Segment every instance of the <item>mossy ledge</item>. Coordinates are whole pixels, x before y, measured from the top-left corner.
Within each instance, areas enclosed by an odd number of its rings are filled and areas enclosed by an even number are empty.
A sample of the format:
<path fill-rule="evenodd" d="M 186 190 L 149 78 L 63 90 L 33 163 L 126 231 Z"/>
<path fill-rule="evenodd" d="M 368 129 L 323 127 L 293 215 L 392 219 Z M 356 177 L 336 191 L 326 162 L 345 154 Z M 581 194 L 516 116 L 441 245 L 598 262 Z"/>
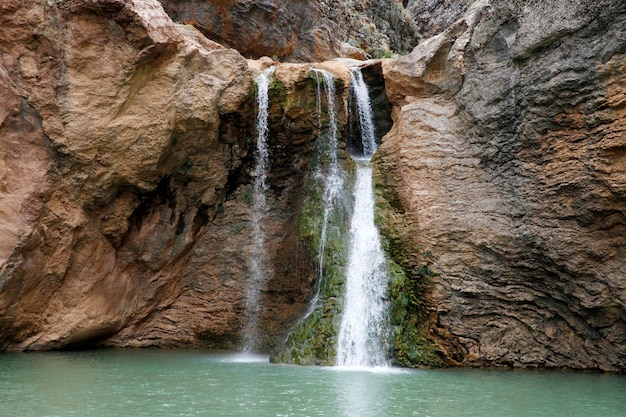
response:
<path fill-rule="evenodd" d="M 331 365 L 335 362 L 338 331 L 340 323 L 346 276 L 346 266 L 349 244 L 349 222 L 351 205 L 344 194 L 328 214 L 328 220 L 322 265 L 322 273 L 317 275 L 322 277 L 317 284 L 318 299 L 313 311 L 300 322 L 291 333 L 282 349 L 271 357 L 271 361 L 304 365 Z M 306 245 L 310 255 L 320 266 L 320 255 L 319 251 L 324 217 L 323 185 L 317 175 L 310 175 L 307 196 L 301 209 L 298 225 L 298 236 Z M 324 162 L 318 153 L 315 159 L 313 168 L 315 172 L 317 164 Z"/>

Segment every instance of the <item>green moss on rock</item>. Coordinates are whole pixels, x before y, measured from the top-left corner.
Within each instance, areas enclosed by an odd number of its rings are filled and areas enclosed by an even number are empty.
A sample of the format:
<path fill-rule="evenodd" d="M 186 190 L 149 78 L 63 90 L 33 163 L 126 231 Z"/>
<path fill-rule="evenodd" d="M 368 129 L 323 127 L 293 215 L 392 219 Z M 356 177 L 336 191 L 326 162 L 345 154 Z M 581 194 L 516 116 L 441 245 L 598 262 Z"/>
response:
<path fill-rule="evenodd" d="M 420 251 L 415 245 L 412 235 L 415 229 L 402 211 L 398 200 L 388 187 L 384 187 L 385 177 L 378 171 L 375 182 L 376 190 L 376 222 L 380 232 L 383 246 L 388 258 L 390 275 L 389 286 L 390 308 L 390 316 L 394 365 L 405 367 L 440 367 L 444 365 L 428 335 L 427 326 L 427 301 L 425 295 L 431 282 L 431 277 L 435 275 L 428 266 L 428 257 L 423 254 L 415 254 Z"/>
<path fill-rule="evenodd" d="M 268 94 L 271 98 L 273 102 L 283 103 L 287 100 L 288 92 L 286 85 L 282 82 L 273 78 L 272 78 L 269 84 L 268 89 Z"/>
<path fill-rule="evenodd" d="M 317 285 L 318 300 L 314 310 L 297 325 L 288 338 L 284 347 L 272 357 L 272 361 L 308 365 L 312 364 L 323 365 L 332 365 L 335 361 L 337 340 L 342 308 L 342 299 L 345 285 L 349 240 L 349 206 L 340 200 L 329 213 L 323 257 L 321 278 Z M 310 176 L 307 195 L 299 215 L 298 236 L 305 243 L 311 257 L 320 265 L 320 246 L 324 217 L 323 182 L 315 175 Z M 316 167 L 325 163 L 324 158 L 318 155 L 312 166 Z"/>

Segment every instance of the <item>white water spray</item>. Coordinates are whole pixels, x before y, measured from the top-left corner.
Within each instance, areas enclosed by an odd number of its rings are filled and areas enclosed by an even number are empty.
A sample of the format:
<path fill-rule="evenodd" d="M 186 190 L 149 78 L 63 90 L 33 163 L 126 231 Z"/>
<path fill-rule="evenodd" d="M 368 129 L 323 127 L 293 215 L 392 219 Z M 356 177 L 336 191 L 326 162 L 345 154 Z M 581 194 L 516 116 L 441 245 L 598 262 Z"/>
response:
<path fill-rule="evenodd" d="M 260 309 L 260 292 L 265 283 L 266 272 L 265 251 L 265 236 L 262 225 L 266 210 L 266 194 L 269 187 L 267 181 L 269 166 L 269 153 L 267 141 L 269 131 L 268 122 L 269 94 L 269 85 L 275 67 L 270 67 L 256 77 L 258 110 L 257 119 L 257 147 L 255 153 L 255 165 L 253 173 L 254 179 L 252 197 L 253 202 L 252 227 L 253 250 L 250 260 L 250 275 L 247 282 L 245 294 L 245 300 L 246 320 L 243 331 L 243 351 L 252 352 L 259 346 L 260 336 L 258 326 L 258 317 Z"/>
<path fill-rule="evenodd" d="M 363 156 L 366 160 L 370 160 L 377 148 L 375 131 L 372 111 L 368 88 L 364 81 L 362 74 L 360 70 L 351 70 L 351 87 L 357 106 L 360 128 L 361 126 L 361 137 L 363 148 Z"/>
<path fill-rule="evenodd" d="M 318 143 L 317 141 L 319 162 L 315 175 L 317 179 L 321 181 L 323 189 L 322 196 L 324 209 L 318 251 L 318 283 L 317 290 L 305 318 L 313 312 L 319 299 L 320 290 L 324 274 L 324 264 L 329 220 L 330 214 L 334 209 L 344 185 L 344 178 L 343 171 L 338 161 L 337 154 L 338 143 L 337 138 L 337 127 L 334 102 L 335 94 L 334 78 L 328 71 L 313 69 L 317 79 L 317 103 L 319 130 Z M 322 84 L 324 86 L 329 120 L 327 132 L 322 133 L 322 93 L 321 88 Z M 324 83 L 320 82 L 320 75 Z"/>
<path fill-rule="evenodd" d="M 379 234 L 374 221 L 375 203 L 372 180 L 372 168 L 370 160 L 376 150 L 375 133 L 369 94 L 360 72 L 352 70 L 352 86 L 357 103 L 361 129 L 364 156 L 354 157 L 356 164 L 356 176 L 353 193 L 355 201 L 350 230 L 351 240 L 342 320 L 339 332 L 336 365 L 341 366 L 388 366 L 387 353 L 388 342 L 387 265 Z"/>

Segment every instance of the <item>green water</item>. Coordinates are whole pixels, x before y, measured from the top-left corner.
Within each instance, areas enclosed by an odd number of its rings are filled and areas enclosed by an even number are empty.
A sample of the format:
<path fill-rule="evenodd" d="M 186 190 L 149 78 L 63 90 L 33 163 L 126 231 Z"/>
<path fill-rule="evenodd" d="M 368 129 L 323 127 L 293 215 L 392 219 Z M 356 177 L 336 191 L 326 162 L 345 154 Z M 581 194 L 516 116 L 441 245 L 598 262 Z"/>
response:
<path fill-rule="evenodd" d="M 267 416 L 348 416 L 352 417 L 417 416 L 443 417 L 462 416 L 540 416 L 559 417 L 626 416 L 626 375 L 578 373 L 476 370 L 433 370 L 369 372 L 270 364 L 266 362 L 240 362 L 238 356 L 197 351 L 99 350 L 101 351 L 10 354 L 0 354 L 0 416 L 14 417 L 45 416 L 224 416 L 260 417 Z"/>

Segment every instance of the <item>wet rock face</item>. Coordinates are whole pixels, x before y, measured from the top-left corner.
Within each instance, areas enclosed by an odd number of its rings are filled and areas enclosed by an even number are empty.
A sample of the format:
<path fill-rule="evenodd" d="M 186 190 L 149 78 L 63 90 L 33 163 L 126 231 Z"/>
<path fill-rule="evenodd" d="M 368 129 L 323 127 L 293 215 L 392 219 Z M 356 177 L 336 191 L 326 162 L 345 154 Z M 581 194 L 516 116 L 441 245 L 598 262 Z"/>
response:
<path fill-rule="evenodd" d="M 621 1 L 606 2 L 600 8 L 590 2 L 571 4 L 567 1 L 549 9 L 537 2 L 522 7 L 503 2 L 475 3 L 462 21 L 426 41 L 409 56 L 388 62 L 385 67 L 388 94 L 394 105 L 394 128 L 384 139 L 378 159 L 383 177 L 398 198 L 399 210 L 413 221 L 417 230 L 412 241 L 415 259 L 423 260 L 426 252 L 436 273 L 428 298 L 431 306 L 429 335 L 438 343 L 440 354 L 453 363 L 548 367 L 594 368 L 616 370 L 626 368 L 626 271 L 623 261 L 626 255 L 626 167 L 624 158 L 626 63 L 626 8 Z"/>
<path fill-rule="evenodd" d="M 209 38 L 236 49 L 247 57 L 257 58 L 267 56 L 290 62 L 307 62 L 328 60 L 341 56 L 363 57 L 367 54 L 379 54 L 390 51 L 410 51 L 417 42 L 418 36 L 414 23 L 403 7 L 401 2 L 376 0 L 354 2 L 336 1 L 311 1 L 299 0 L 286 2 L 261 0 L 186 0 L 180 1 L 160 0 L 164 7 L 173 20 L 193 25 Z"/>

